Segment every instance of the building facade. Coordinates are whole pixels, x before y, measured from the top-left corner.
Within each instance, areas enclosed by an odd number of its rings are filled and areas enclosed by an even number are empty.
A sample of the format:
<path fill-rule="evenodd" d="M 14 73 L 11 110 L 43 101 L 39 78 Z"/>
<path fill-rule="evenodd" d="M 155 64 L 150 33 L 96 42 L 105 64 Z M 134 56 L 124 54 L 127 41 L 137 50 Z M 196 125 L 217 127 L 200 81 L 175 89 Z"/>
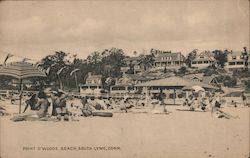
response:
<path fill-rule="evenodd" d="M 102 75 L 93 75 L 90 73 L 89 73 L 87 78 L 86 79 L 86 83 L 84 84 L 79 84 L 80 90 L 80 95 L 85 95 L 83 96 L 90 95 L 101 95 L 101 91 L 103 90 L 102 81 Z"/>
<path fill-rule="evenodd" d="M 197 54 L 196 58 L 192 61 L 191 66 L 192 67 L 200 69 L 207 68 L 209 66 L 213 65 L 215 61 L 215 59 L 212 53 L 207 51 L 203 51 L 205 52 L 201 52 L 198 56 Z"/>
<path fill-rule="evenodd" d="M 184 57 L 181 53 L 181 52 L 174 53 L 170 52 L 161 52 L 163 53 L 158 53 L 156 56 L 154 66 L 156 68 L 165 69 L 163 68 L 172 69 L 178 69 L 184 65 Z"/>
<path fill-rule="evenodd" d="M 228 71 L 232 71 L 243 70 L 245 67 L 246 61 L 245 56 L 241 53 L 243 52 L 237 51 L 232 51 L 228 53 L 227 58 L 227 62 L 225 66 L 225 67 Z M 248 59 L 248 68 L 250 68 L 250 59 Z"/>

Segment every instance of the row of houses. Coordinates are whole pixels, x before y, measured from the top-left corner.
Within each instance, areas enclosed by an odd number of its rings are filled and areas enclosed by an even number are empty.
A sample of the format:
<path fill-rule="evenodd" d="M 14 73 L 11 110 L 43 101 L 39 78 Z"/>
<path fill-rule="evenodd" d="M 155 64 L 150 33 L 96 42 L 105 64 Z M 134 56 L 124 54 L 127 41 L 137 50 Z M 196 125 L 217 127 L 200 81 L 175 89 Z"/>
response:
<path fill-rule="evenodd" d="M 159 52 L 154 54 L 155 56 L 154 64 L 153 65 L 153 69 L 174 69 L 176 70 L 185 65 L 184 61 L 185 57 L 180 53 L 182 52 L 175 52 L 165 51 L 167 52 L 162 51 L 164 52 Z M 245 66 L 246 65 L 244 57 L 240 51 L 232 51 L 228 53 L 227 57 L 227 61 L 225 64 L 225 69 L 228 71 L 242 70 Z M 191 67 L 199 69 L 202 69 L 214 64 L 215 64 L 216 61 L 212 52 L 208 51 L 205 51 L 200 53 L 192 60 Z M 128 67 L 123 67 L 121 71 L 126 72 L 131 66 L 132 64 L 134 71 L 134 73 L 139 73 L 143 71 L 143 65 L 141 61 L 142 61 L 143 56 L 139 57 L 130 57 L 125 59 L 127 66 Z M 250 69 L 250 57 L 247 62 L 248 62 L 248 66 Z"/>
<path fill-rule="evenodd" d="M 204 76 L 201 74 L 186 75 L 183 78 L 174 76 L 166 76 L 162 78 L 152 79 L 146 75 L 144 76 L 136 74 L 123 74 L 122 78 L 116 79 L 115 85 L 111 86 L 108 95 L 113 97 L 118 96 L 116 97 L 127 96 L 144 96 L 147 94 L 151 95 L 156 94 L 162 91 L 167 94 L 168 98 L 173 98 L 174 95 L 177 98 L 183 98 L 183 89 L 188 89 L 194 85 L 202 87 L 206 89 L 217 89 L 216 86 L 218 84 L 214 76 Z M 101 75 L 92 75 L 87 78 L 86 84 L 80 85 L 80 95 L 94 95 L 96 96 L 104 94 L 103 88 L 101 82 Z"/>

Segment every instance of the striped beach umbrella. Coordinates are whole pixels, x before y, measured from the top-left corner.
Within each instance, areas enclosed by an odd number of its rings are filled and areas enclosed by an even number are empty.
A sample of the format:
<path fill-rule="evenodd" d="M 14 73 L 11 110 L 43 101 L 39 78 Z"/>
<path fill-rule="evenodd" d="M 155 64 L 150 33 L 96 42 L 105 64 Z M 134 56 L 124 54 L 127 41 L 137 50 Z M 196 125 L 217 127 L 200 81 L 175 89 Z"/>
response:
<path fill-rule="evenodd" d="M 21 113 L 21 109 L 22 89 L 22 84 L 23 79 L 27 78 L 36 77 L 46 77 L 45 71 L 41 68 L 38 66 L 34 64 L 29 63 L 24 61 L 20 62 L 16 62 L 5 64 L 4 63 L 1 67 L 0 65 L 0 75 L 11 76 L 15 78 L 19 79 L 20 87 L 20 98 L 19 113 Z"/>

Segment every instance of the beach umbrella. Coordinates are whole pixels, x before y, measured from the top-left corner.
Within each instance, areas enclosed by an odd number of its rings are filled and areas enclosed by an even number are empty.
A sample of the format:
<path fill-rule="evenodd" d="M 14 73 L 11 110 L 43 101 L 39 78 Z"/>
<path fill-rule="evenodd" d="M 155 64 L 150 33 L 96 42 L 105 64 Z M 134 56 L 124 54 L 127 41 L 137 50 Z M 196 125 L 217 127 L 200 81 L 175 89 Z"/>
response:
<path fill-rule="evenodd" d="M 22 94 L 23 86 L 22 88 L 23 80 L 23 79 L 35 77 L 46 77 L 45 72 L 44 70 L 43 70 L 39 67 L 34 64 L 29 63 L 24 61 L 20 62 L 16 62 L 5 64 L 1 66 L 0 67 L 0 75 L 11 76 L 15 78 L 19 79 L 20 89 L 20 98 L 19 109 L 19 113 L 21 113 L 21 104 Z"/>
<path fill-rule="evenodd" d="M 200 86 L 192 86 L 192 89 L 196 91 L 195 92 L 203 91 L 204 93 L 205 89 Z"/>

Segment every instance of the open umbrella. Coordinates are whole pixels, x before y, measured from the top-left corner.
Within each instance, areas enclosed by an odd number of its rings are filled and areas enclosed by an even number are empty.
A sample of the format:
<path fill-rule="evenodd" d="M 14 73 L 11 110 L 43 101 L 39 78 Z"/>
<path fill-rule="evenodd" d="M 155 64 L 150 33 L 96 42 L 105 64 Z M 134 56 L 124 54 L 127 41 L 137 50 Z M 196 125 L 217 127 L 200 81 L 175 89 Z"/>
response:
<path fill-rule="evenodd" d="M 19 113 L 21 113 L 21 108 L 22 90 L 22 82 L 24 78 L 35 77 L 46 77 L 45 72 L 40 68 L 33 64 L 25 62 L 14 62 L 12 63 L 5 64 L 1 66 L 0 67 L 0 75 L 12 76 L 13 77 L 19 79 L 20 87 L 20 98 L 19 109 Z"/>

